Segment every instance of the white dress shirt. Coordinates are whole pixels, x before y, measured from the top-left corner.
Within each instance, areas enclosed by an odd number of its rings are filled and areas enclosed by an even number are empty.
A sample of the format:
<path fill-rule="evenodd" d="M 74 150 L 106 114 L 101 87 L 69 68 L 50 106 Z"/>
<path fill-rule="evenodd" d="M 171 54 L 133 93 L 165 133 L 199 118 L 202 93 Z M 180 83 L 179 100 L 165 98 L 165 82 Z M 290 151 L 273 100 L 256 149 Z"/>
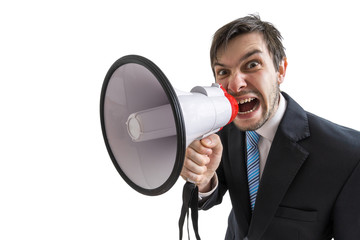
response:
<path fill-rule="evenodd" d="M 285 98 L 280 94 L 279 106 L 276 112 L 273 117 L 267 120 L 264 125 L 255 131 L 260 135 L 258 146 L 260 155 L 260 178 L 261 178 L 266 162 L 269 152 L 272 143 L 276 132 L 285 112 L 287 103 Z M 215 191 L 218 186 L 218 179 L 216 173 L 212 180 L 212 186 L 213 186 L 212 190 L 206 193 L 199 193 L 199 198 L 200 200 L 211 195 Z"/>
<path fill-rule="evenodd" d="M 285 112 L 287 104 L 285 99 L 281 93 L 280 95 L 279 106 L 276 112 L 273 117 L 268 120 L 262 127 L 256 130 L 255 131 L 261 136 L 259 140 L 258 146 L 260 155 L 260 178 L 261 178 L 265 165 L 271 145 L 273 141 L 276 132 Z"/>

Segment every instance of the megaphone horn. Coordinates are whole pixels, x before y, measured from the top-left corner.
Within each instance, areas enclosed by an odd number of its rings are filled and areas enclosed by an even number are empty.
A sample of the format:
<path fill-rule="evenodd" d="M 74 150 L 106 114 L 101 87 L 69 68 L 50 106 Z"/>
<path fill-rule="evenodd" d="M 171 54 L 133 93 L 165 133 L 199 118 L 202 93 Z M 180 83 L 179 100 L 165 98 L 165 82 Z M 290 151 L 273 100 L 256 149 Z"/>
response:
<path fill-rule="evenodd" d="M 126 182 L 133 188 L 142 194 L 151 195 L 158 195 L 167 191 L 174 185 L 180 174 L 183 164 L 186 148 L 193 140 L 202 138 L 218 131 L 236 117 L 238 110 L 238 102 L 218 84 L 213 84 L 209 87 L 194 87 L 189 93 L 175 90 L 160 69 L 152 61 L 137 55 L 129 55 L 121 58 L 112 65 L 105 78 L 101 92 L 100 111 L 102 131 L 107 149 L 115 167 Z"/>

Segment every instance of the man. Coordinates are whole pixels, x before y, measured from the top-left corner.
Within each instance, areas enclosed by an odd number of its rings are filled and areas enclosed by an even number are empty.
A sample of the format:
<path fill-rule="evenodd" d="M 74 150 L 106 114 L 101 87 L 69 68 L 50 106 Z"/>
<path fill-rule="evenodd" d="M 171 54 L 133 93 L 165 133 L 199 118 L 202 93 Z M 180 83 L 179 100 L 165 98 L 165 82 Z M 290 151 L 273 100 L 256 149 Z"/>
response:
<path fill-rule="evenodd" d="M 181 174 L 183 178 L 196 183 L 199 189 L 200 208 L 206 210 L 217 204 L 221 203 L 223 195 L 228 191 L 232 202 L 232 210 L 229 215 L 228 226 L 225 239 L 272 240 L 287 240 L 304 239 L 311 240 L 330 239 L 351 240 L 360 239 L 360 132 L 339 126 L 305 111 L 289 96 L 278 88 L 284 80 L 287 66 L 287 60 L 279 31 L 269 23 L 261 21 L 259 17 L 251 15 L 234 21 L 221 28 L 215 33 L 211 49 L 211 64 L 215 78 L 239 103 L 239 112 L 235 120 L 218 133 L 191 144 L 187 150 L 183 169 Z M 252 163 L 250 158 L 255 159 Z"/>

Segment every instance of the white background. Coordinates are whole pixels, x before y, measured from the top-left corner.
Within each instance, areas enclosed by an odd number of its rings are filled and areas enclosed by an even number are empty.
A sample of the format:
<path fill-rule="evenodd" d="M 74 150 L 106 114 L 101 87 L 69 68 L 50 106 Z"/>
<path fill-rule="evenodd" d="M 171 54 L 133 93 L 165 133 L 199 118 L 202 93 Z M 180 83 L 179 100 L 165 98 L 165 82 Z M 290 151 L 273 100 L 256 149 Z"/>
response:
<path fill-rule="evenodd" d="M 101 131 L 99 115 L 99 100 L 102 83 L 106 73 L 113 62 L 122 56 L 129 54 L 143 55 L 156 63 L 168 77 L 175 88 L 186 91 L 197 85 L 209 85 L 214 81 L 209 64 L 209 49 L 212 36 L 217 29 L 232 20 L 253 13 L 259 13 L 263 20 L 272 22 L 282 33 L 289 63 L 286 79 L 282 87 L 306 109 L 330 120 L 360 130 L 359 106 L 359 28 L 360 18 L 358 3 L 349 0 L 335 1 L 242 1 L 196 1 L 192 0 L 174 1 L 137 0 L 127 1 L 77 1 L 73 0 L 53 1 L 28 1 L 15 0 L 0 2 L 0 122 L 0 239 L 178 239 L 177 223 L 181 206 L 182 178 L 168 193 L 155 197 L 141 195 L 126 185 L 114 168 L 106 150 Z M 227 195 L 223 204 L 206 212 L 200 212 L 200 234 L 203 239 L 223 239 L 227 224 L 227 216 L 231 207 Z"/>

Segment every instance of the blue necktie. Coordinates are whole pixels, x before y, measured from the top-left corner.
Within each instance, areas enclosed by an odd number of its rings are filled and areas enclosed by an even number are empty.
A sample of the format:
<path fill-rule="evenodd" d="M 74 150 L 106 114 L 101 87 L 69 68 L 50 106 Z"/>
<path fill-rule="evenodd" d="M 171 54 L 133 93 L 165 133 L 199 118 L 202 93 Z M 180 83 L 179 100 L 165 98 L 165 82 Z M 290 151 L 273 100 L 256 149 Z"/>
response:
<path fill-rule="evenodd" d="M 250 197 L 250 201 L 252 212 L 254 209 L 255 204 L 259 183 L 259 179 L 260 173 L 259 164 L 260 160 L 259 156 L 258 143 L 260 136 L 254 131 L 247 131 L 246 133 L 247 149 L 247 167 L 248 181 Z"/>

